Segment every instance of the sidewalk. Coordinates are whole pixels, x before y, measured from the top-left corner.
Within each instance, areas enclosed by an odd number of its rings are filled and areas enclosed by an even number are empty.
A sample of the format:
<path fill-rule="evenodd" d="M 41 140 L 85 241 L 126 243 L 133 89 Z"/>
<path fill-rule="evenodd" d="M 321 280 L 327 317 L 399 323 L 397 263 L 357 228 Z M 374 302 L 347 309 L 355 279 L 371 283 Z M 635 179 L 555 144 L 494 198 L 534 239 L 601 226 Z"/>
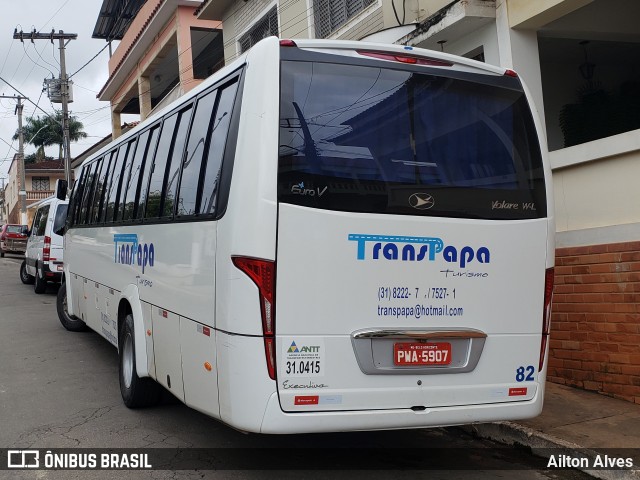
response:
<path fill-rule="evenodd" d="M 519 444 L 531 447 L 534 452 L 548 457 L 550 452 L 544 449 L 552 449 L 557 453 L 575 457 L 594 457 L 604 449 L 636 449 L 635 458 L 640 454 L 640 405 L 612 398 L 595 393 L 547 382 L 543 412 L 539 417 L 529 420 L 475 425 L 466 428 L 479 436 L 510 444 Z M 604 470 L 589 470 L 582 470 L 597 478 L 609 479 L 640 478 L 640 471 Z M 630 452 L 625 452 L 628 457 Z"/>

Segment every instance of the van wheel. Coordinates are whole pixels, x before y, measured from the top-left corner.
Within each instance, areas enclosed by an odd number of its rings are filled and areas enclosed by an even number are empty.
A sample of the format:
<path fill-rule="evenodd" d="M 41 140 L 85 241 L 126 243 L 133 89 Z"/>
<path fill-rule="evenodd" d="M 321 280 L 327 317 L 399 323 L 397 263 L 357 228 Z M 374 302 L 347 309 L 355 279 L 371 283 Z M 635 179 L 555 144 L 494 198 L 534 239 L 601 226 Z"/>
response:
<path fill-rule="evenodd" d="M 134 322 L 132 314 L 127 314 L 119 336 L 119 378 L 121 394 L 124 402 L 127 407 L 132 408 L 151 406 L 159 402 L 162 390 L 160 385 L 150 378 L 141 378 L 137 376 L 134 335 Z"/>
<path fill-rule="evenodd" d="M 44 278 L 44 273 L 41 268 L 36 267 L 36 271 L 34 287 L 34 292 L 37 294 L 41 294 L 45 292 L 46 290 L 46 281 Z"/>
<path fill-rule="evenodd" d="M 26 266 L 26 258 L 22 263 L 20 269 L 20 278 L 23 284 L 33 284 L 34 282 L 34 277 L 31 275 L 27 273 Z"/>
<path fill-rule="evenodd" d="M 86 323 L 77 317 L 69 314 L 67 304 L 66 283 L 62 283 L 58 291 L 56 305 L 59 319 L 64 328 L 70 331 L 76 332 L 88 330 L 87 329 Z"/>

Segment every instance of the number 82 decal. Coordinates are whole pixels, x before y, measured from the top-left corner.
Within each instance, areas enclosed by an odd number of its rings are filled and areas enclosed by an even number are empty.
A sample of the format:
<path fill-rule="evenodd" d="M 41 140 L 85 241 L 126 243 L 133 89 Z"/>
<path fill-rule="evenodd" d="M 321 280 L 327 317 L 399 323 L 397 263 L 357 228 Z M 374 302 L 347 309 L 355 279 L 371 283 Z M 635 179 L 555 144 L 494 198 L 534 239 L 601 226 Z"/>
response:
<path fill-rule="evenodd" d="M 535 380 L 534 376 L 535 370 L 534 366 L 530 365 L 525 367 L 523 366 L 518 367 L 516 371 L 516 376 L 515 378 L 517 382 L 529 381 L 533 381 Z"/>

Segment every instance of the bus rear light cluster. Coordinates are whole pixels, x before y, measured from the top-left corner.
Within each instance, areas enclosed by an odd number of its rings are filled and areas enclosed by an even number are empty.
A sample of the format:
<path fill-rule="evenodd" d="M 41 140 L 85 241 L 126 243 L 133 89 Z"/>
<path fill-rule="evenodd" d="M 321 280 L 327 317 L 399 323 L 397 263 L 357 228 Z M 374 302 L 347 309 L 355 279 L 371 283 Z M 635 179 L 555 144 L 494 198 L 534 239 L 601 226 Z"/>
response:
<path fill-rule="evenodd" d="M 542 336 L 540 350 L 539 368 L 538 371 L 542 371 L 544 364 L 545 355 L 550 331 L 552 298 L 553 297 L 554 277 L 554 268 L 546 269 L 545 276 L 544 302 L 542 325 Z"/>
<path fill-rule="evenodd" d="M 420 57 L 412 55 L 400 54 L 385 52 L 362 50 L 357 50 L 358 54 L 379 59 L 409 64 L 445 67 L 449 67 L 454 65 L 450 62 L 424 57 Z"/>
<path fill-rule="evenodd" d="M 275 380 L 275 373 L 276 369 L 275 358 L 275 261 L 259 259 L 249 257 L 233 256 L 232 263 L 250 278 L 258 288 L 262 322 L 266 361 L 269 375 L 271 379 Z"/>

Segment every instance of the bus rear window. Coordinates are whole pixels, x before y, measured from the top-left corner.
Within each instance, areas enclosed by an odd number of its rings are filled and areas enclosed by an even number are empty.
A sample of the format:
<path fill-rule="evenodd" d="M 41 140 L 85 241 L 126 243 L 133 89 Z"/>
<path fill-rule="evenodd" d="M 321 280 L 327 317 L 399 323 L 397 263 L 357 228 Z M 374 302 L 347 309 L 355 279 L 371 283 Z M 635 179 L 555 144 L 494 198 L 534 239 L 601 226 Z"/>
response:
<path fill-rule="evenodd" d="M 279 201 L 310 207 L 343 211 L 495 219 L 517 219 L 546 217 L 545 187 L 540 147 L 527 101 L 518 81 L 512 78 L 485 75 L 477 82 L 471 73 L 462 79 L 397 69 L 327 63 L 283 61 L 281 71 L 281 94 L 278 191 Z"/>

